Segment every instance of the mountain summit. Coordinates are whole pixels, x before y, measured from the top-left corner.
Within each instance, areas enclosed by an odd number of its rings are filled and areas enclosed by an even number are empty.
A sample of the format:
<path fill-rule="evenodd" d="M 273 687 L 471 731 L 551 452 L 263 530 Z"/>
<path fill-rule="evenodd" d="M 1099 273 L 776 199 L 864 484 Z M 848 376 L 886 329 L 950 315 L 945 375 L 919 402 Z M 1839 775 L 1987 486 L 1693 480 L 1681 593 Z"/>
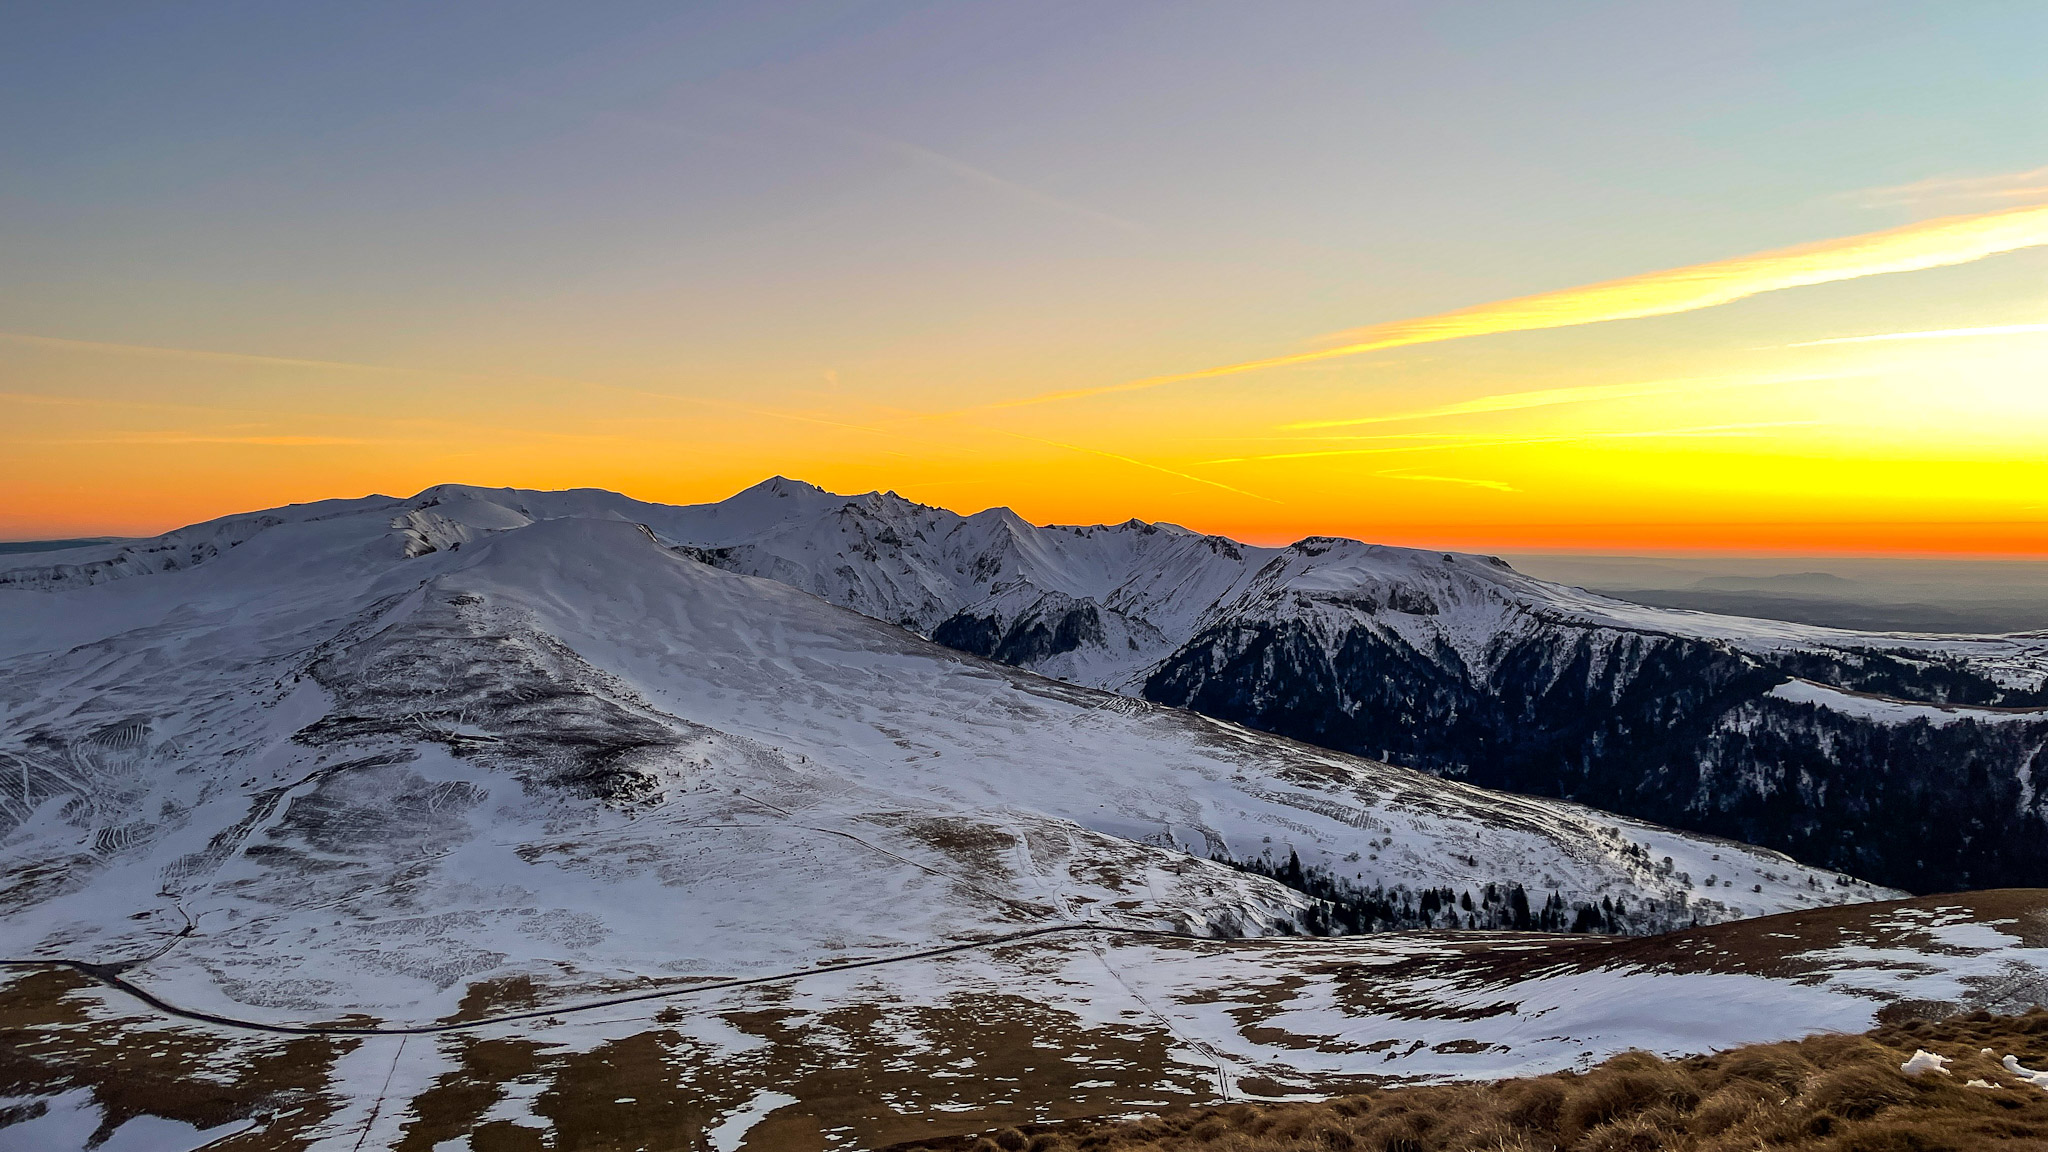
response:
<path fill-rule="evenodd" d="M 28 1133 L 160 1122 L 159 1146 L 198 1147 L 245 1123 L 275 1147 L 431 1147 L 471 1129 L 573 1130 L 613 1145 L 860 1147 L 1054 1114 L 1337 1089 L 1385 1078 L 1486 1078 L 1571 1067 L 1632 1046 L 1679 1050 L 1868 1025 L 1880 1008 L 2013 1009 L 2039 999 L 2038 891 L 1884 903 L 1898 893 L 1767 850 L 1551 798 L 1519 797 L 1140 699 L 1207 658 L 1219 630 L 1344 623 L 1412 638 L 1445 662 L 1571 626 L 1747 656 L 1745 622 L 1673 615 L 1742 641 L 1619 626 L 1659 615 L 1530 581 L 1493 561 L 1321 540 L 1263 550 L 1162 525 L 1037 528 L 1000 509 L 964 518 L 882 494 L 846 498 L 778 480 L 713 506 L 666 508 L 599 491 L 540 492 L 441 485 L 413 497 L 328 501 L 224 518 L 154 538 L 24 555 L 0 574 L 0 968 Z M 1781 676 L 1763 698 L 1917 732 L 2035 724 L 2029 712 L 1891 701 Z M 2033 642 L 2006 638 L 1945 674 L 2023 681 Z M 977 634 L 1000 656 L 1127 689 L 1116 693 L 976 655 Z"/>
<path fill-rule="evenodd" d="M 1315 537 L 1274 549 L 1136 520 L 1113 525 L 1034 526 L 1002 507 L 964 516 L 877 491 L 849 497 L 777 476 L 715 504 L 668 507 L 597 490 L 534 492 L 441 484 L 409 499 L 369 497 L 224 518 L 147 540 L 35 554 L 0 570 L 0 589 L 64 591 L 124 577 L 204 566 L 259 532 L 329 520 L 388 517 L 398 551 L 419 558 L 552 518 L 610 519 L 644 526 L 655 545 L 725 571 L 772 580 L 952 648 L 1080 685 L 1183 708 L 1295 739 L 1488 787 L 1559 798 L 1771 848 L 1917 892 L 2048 881 L 2048 796 L 2033 785 L 2048 743 L 2048 635 L 1946 636 L 1853 632 L 1637 605 L 1528 577 L 1498 559 Z"/>
<path fill-rule="evenodd" d="M 1004 508 L 963 516 L 886 495 L 832 496 L 803 484 L 799 498 L 758 499 L 766 484 L 716 506 L 635 509 L 665 541 L 723 569 L 771 578 L 974 654 L 1309 742 L 1510 791 L 1558 797 L 1773 848 L 1915 891 L 2048 882 L 2048 793 L 2033 784 L 2048 762 L 2048 635 L 1957 636 L 1856 632 L 1639 605 L 1532 578 L 1497 559 L 1312 537 L 1283 548 L 1260 548 L 1167 525 L 1030 526 Z"/>

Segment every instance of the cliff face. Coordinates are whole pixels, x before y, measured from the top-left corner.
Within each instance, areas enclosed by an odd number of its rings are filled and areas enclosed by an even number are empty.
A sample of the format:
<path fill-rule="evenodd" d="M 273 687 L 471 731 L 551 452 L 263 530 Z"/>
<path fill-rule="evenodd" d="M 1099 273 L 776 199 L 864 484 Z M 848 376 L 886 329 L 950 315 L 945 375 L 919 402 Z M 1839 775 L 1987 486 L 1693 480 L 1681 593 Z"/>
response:
<path fill-rule="evenodd" d="M 770 579 L 954 648 L 1071 682 L 1181 707 L 1290 737 L 1492 787 L 1577 800 L 1612 811 L 1750 842 L 1915 891 L 2048 882 L 2048 816 L 2042 795 L 2048 732 L 2048 635 L 1940 636 L 1854 632 L 1637 605 L 1534 579 L 1497 560 L 1314 537 L 1285 548 L 1254 547 L 1160 523 L 1037 527 L 1000 508 L 965 517 L 880 492 L 848 497 L 779 478 L 712 505 L 652 505 L 600 490 L 552 493 L 443 487 L 404 501 L 378 497 L 236 517 L 144 541 L 77 549 L 0 573 L 0 596 L 79 595 L 100 584 L 195 579 L 292 522 L 374 524 L 378 556 L 459 557 L 497 534 L 556 517 L 630 521 L 666 550 L 728 571 Z M 77 642 L 53 622 L 47 642 Z"/>
<path fill-rule="evenodd" d="M 1473 662 L 1445 642 L 1420 644 L 1392 630 L 1356 625 L 1332 629 L 1296 618 L 1218 625 L 1193 638 L 1146 678 L 1144 696 L 1281 734 L 1511 791 L 1554 796 L 1769 847 L 1894 886 L 1927 892 L 2048 881 L 2048 811 L 2036 782 L 2048 778 L 2048 715 L 2022 710 L 1917 704 L 1900 695 L 1861 695 L 1793 675 L 1828 675 L 1836 686 L 1936 698 L 2032 703 L 2040 693 L 2009 689 L 1966 668 L 1921 665 L 1879 653 L 1853 664 L 1840 653 L 1748 654 L 1718 641 L 1531 620 L 1526 633 L 1501 637 Z"/>
<path fill-rule="evenodd" d="M 1861 633 L 1636 605 L 1533 579 L 1496 560 L 1316 538 L 1285 548 L 1257 548 L 1164 525 L 1032 526 L 999 509 L 966 518 L 883 494 L 842 498 L 780 480 L 705 509 L 679 509 L 665 530 L 716 566 L 781 580 L 980 656 L 1478 784 L 1584 803 L 1767 846 L 1916 891 L 2048 882 L 2048 818 L 2038 786 L 2048 739 L 2048 638 Z"/>

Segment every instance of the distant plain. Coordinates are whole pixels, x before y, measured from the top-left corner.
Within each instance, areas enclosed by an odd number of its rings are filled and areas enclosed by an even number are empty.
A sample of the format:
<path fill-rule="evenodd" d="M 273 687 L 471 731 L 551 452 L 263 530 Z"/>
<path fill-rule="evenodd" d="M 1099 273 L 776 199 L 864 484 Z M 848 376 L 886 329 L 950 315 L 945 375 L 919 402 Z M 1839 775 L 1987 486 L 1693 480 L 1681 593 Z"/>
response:
<path fill-rule="evenodd" d="M 1526 574 L 1648 605 L 1781 620 L 1846 629 L 1947 633 L 2002 633 L 2048 629 L 2048 562 L 2033 560 L 1769 556 L 1648 557 L 1512 553 L 1504 558 Z"/>

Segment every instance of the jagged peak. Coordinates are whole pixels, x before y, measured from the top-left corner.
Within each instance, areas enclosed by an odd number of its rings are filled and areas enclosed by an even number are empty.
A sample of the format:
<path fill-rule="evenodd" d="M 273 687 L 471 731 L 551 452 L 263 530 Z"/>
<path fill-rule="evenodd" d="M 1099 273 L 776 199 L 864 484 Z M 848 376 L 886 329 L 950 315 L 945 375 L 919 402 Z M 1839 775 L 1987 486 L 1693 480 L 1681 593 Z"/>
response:
<path fill-rule="evenodd" d="M 422 489 L 407 500 L 407 503 L 456 496 L 481 497 L 488 496 L 509 496 L 518 494 L 522 491 L 508 486 L 495 487 L 457 482 L 440 482 Z"/>
<path fill-rule="evenodd" d="M 1101 533 L 1134 533 L 1140 535 L 1166 534 L 1179 536 L 1200 537 L 1207 535 L 1174 523 L 1165 521 L 1147 521 L 1135 516 L 1124 521 L 1115 523 L 1073 524 L 1046 524 L 1046 529 L 1076 536 L 1086 537 Z"/>
<path fill-rule="evenodd" d="M 874 490 L 849 499 L 873 512 L 897 515 L 920 515 L 939 514 L 949 516 L 958 515 L 947 510 L 910 499 L 892 490 L 884 491 Z"/>
<path fill-rule="evenodd" d="M 962 518 L 968 522 L 977 525 L 997 525 L 1015 531 L 1030 531 L 1034 526 L 1013 510 L 1006 506 L 993 506 Z"/>
<path fill-rule="evenodd" d="M 762 495 L 776 497 L 816 496 L 846 498 L 811 483 L 776 474 L 742 490 L 735 496 Z"/>

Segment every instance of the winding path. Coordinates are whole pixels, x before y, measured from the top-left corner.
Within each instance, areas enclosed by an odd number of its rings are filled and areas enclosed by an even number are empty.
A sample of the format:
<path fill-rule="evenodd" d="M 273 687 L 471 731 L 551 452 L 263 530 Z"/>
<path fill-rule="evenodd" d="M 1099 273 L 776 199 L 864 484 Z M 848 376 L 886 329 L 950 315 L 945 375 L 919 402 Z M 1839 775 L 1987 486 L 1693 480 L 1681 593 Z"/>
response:
<path fill-rule="evenodd" d="M 1163 929 L 1147 929 L 1083 922 L 1053 925 L 883 957 L 875 957 L 763 976 L 718 980 L 677 988 L 651 990 L 467 1020 L 396 1026 L 281 1024 L 235 1017 L 179 1006 L 123 977 L 124 966 L 63 959 L 0 959 L 0 968 L 60 968 L 74 971 L 131 997 L 164 1014 L 187 1020 L 246 1031 L 298 1036 L 401 1036 L 452 1033 L 517 1021 L 547 1018 L 633 1003 L 753 986 L 789 982 L 814 976 L 927 959 L 1039 939 L 1063 933 L 1093 933 L 1215 942 L 1217 938 Z"/>

